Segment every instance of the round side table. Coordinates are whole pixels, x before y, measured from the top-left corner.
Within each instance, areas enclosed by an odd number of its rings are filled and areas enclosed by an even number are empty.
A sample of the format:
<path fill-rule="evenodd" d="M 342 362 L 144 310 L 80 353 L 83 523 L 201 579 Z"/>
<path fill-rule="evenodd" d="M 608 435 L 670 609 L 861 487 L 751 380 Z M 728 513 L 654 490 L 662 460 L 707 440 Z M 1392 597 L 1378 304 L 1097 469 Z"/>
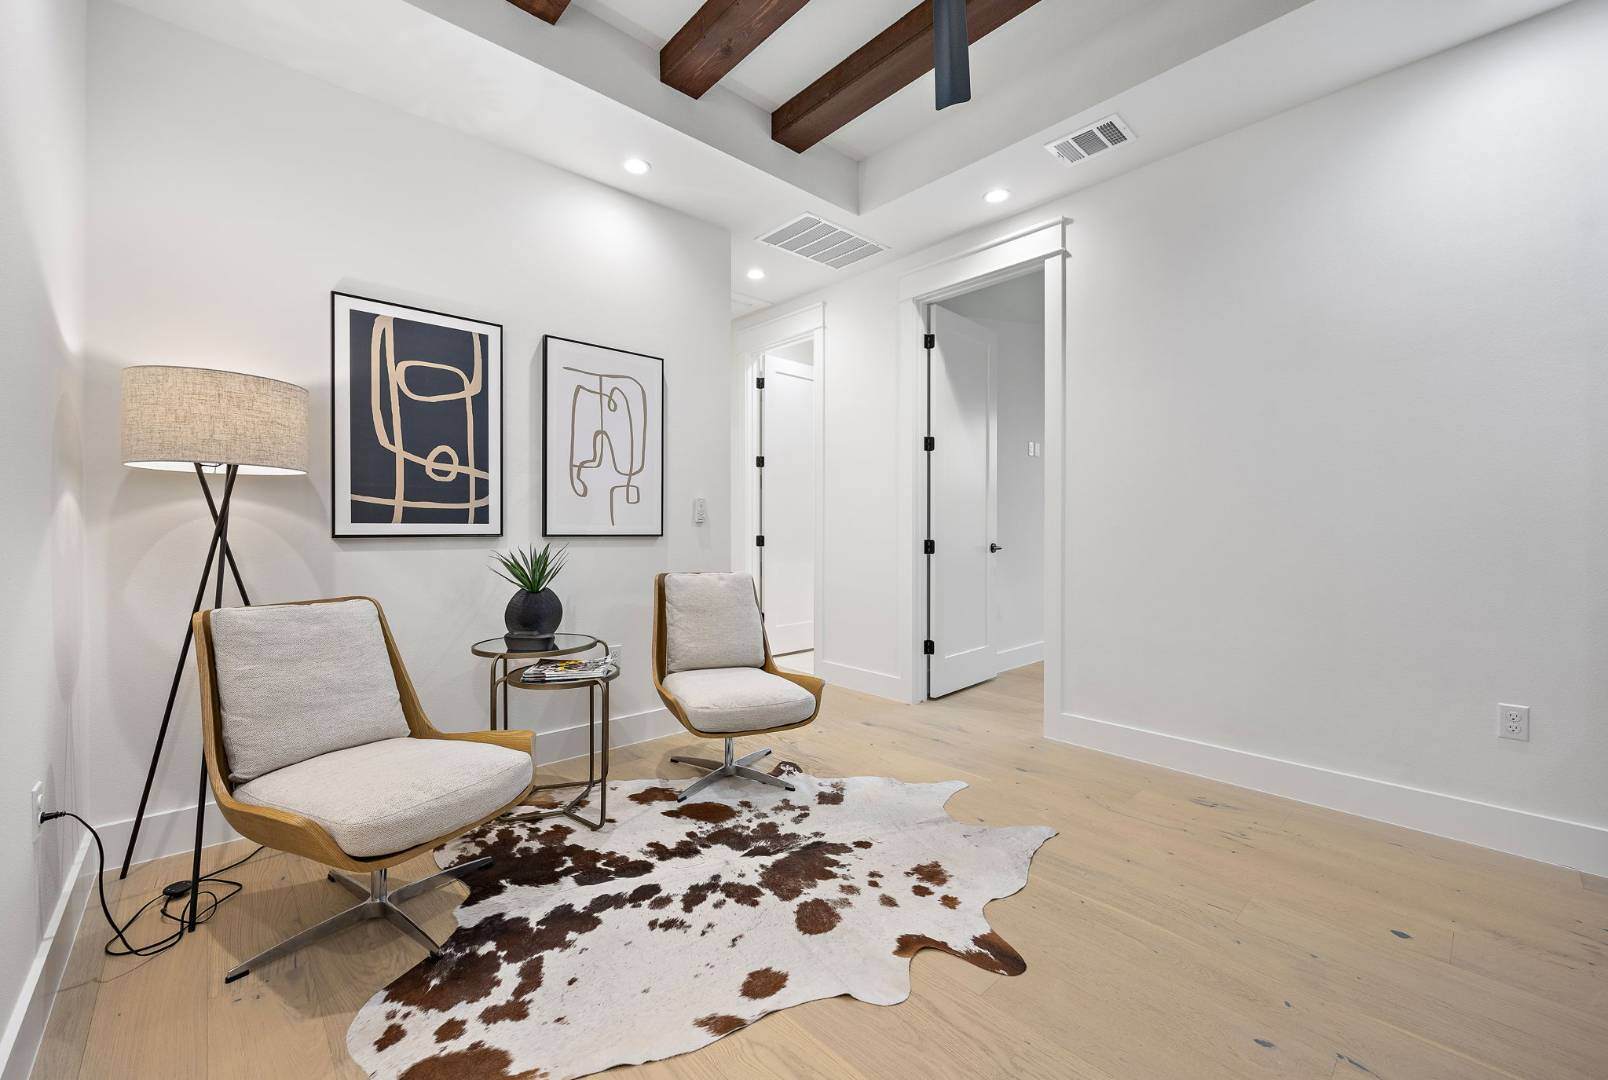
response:
<path fill-rule="evenodd" d="M 488 724 L 491 730 L 508 729 L 509 687 L 525 690 L 568 690 L 586 688 L 588 696 L 588 779 L 533 786 L 532 793 L 576 787 L 582 790 L 562 806 L 531 815 L 540 818 L 564 815 L 596 831 L 606 823 L 606 800 L 609 763 L 610 683 L 619 676 L 618 668 L 594 677 L 551 682 L 526 682 L 521 678 L 525 670 L 535 664 L 514 662 L 578 654 L 598 647 L 607 655 L 607 642 L 587 634 L 560 633 L 553 635 L 550 648 L 511 647 L 503 637 L 486 639 L 471 646 L 473 655 L 490 659 L 488 683 Z M 595 786 L 600 791 L 597 821 L 589 821 L 577 812 L 577 807 L 586 800 Z M 597 736 L 601 718 L 601 751 Z M 537 760 L 533 737 L 533 769 Z M 501 691 L 501 706 L 499 710 L 499 686 Z"/>

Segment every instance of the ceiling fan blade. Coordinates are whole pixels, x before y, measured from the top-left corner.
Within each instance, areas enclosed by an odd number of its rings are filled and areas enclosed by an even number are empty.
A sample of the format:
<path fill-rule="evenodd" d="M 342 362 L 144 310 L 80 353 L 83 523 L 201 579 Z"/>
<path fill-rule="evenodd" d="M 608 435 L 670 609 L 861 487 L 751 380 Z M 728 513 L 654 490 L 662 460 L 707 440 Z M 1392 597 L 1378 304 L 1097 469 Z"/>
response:
<path fill-rule="evenodd" d="M 969 101 L 971 96 L 966 9 L 966 0 L 933 0 L 933 28 L 936 107 L 939 111 L 951 105 Z"/>

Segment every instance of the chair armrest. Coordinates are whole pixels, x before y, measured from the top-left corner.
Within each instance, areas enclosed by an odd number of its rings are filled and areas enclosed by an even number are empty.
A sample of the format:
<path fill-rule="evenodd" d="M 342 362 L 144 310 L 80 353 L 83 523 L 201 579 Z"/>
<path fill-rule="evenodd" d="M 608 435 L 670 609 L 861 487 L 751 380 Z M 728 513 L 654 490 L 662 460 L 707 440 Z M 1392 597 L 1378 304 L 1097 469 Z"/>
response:
<path fill-rule="evenodd" d="M 823 680 L 815 676 L 781 669 L 772 662 L 766 665 L 764 669 L 768 672 L 802 687 L 809 691 L 815 699 L 818 712 L 823 694 L 825 684 Z"/>
<path fill-rule="evenodd" d="M 448 732 L 432 729 L 430 733 L 414 737 L 446 740 L 484 743 L 527 753 L 532 752 L 533 733 L 527 730 Z"/>

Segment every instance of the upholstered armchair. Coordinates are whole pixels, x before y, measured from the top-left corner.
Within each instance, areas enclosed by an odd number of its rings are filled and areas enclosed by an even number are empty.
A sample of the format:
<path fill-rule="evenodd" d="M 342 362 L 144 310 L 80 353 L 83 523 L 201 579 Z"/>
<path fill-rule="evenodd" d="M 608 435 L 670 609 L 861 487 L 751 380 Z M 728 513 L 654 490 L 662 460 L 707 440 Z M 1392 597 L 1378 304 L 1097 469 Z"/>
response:
<path fill-rule="evenodd" d="M 526 797 L 532 783 L 531 733 L 523 731 L 442 732 L 433 727 L 423 711 L 380 606 L 368 597 L 348 597 L 282 605 L 205 611 L 194 616 L 206 768 L 213 793 L 224 817 L 240 834 L 266 846 L 303 856 L 331 868 L 329 878 L 359 895 L 361 902 L 240 964 L 227 974 L 225 982 L 358 922 L 382 917 L 434 954 L 439 946 L 398 904 L 436 886 L 489 865 L 491 859 L 470 860 L 395 890 L 389 889 L 388 870 L 509 811 Z M 334 871 L 367 874 L 364 882 Z"/>
<path fill-rule="evenodd" d="M 773 733 L 810 724 L 818 715 L 824 683 L 815 677 L 781 670 L 775 665 L 763 626 L 752 576 L 740 573 L 665 573 L 655 577 L 653 668 L 655 687 L 670 712 L 693 736 L 724 741 L 722 761 L 676 756 L 671 761 L 710 770 L 678 795 L 682 802 L 722 777 L 737 777 L 794 791 L 793 784 L 750 767 L 772 752 L 765 748 L 734 759 L 735 737 Z"/>

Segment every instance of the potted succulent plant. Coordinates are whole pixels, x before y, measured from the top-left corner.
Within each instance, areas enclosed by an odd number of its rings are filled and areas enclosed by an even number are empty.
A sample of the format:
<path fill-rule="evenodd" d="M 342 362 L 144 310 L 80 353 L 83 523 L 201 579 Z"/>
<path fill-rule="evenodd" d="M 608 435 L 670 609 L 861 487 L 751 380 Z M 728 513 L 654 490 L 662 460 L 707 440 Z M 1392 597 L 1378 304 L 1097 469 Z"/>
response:
<path fill-rule="evenodd" d="M 552 637 L 560 624 L 563 612 L 562 604 L 550 586 L 562 570 L 567 557 L 567 548 L 561 548 L 555 552 L 549 543 L 538 551 L 533 547 L 523 550 L 515 549 L 510 553 L 494 552 L 492 557 L 502 568 L 492 567 L 493 572 L 519 588 L 505 608 L 505 623 L 509 636 L 527 639 Z"/>

